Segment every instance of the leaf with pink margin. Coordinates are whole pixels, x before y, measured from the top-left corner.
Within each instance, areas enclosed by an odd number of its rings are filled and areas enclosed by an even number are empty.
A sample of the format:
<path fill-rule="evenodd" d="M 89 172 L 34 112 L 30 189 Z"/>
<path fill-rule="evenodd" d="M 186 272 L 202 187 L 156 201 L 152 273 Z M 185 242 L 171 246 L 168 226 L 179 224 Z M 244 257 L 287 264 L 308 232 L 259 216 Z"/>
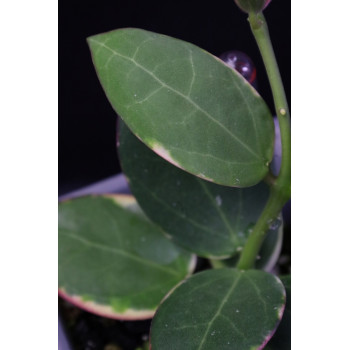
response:
<path fill-rule="evenodd" d="M 159 228 L 149 221 L 142 213 L 133 197 L 129 195 L 107 195 L 105 196 L 88 196 L 66 201 L 59 204 L 59 216 L 58 241 L 59 245 L 58 266 L 59 295 L 79 307 L 93 313 L 110 318 L 129 320 L 134 320 L 151 318 L 163 297 L 176 285 L 193 271 L 195 266 L 195 257 L 178 247 L 166 238 Z"/>
<path fill-rule="evenodd" d="M 277 329 L 275 333 L 264 349 L 269 350 L 291 350 L 291 275 L 285 275 L 279 277 L 285 287 L 286 291 L 286 305 L 282 319 L 280 324 Z"/>
<path fill-rule="evenodd" d="M 193 275 L 175 289 L 172 294 L 161 303 L 152 321 L 151 330 L 151 344 L 152 350 L 193 350 L 211 350 L 215 349 L 226 350 L 238 349 L 245 350 L 262 349 L 273 335 L 282 317 L 285 305 L 285 290 L 282 283 L 278 277 L 260 270 L 251 270 L 243 271 L 235 269 L 220 269 L 218 270 L 209 270 Z"/>
<path fill-rule="evenodd" d="M 109 101 L 134 134 L 156 153 L 178 167 L 210 182 L 235 187 L 247 187 L 257 184 L 267 175 L 273 154 L 274 130 L 272 116 L 267 105 L 254 88 L 237 72 L 213 55 L 190 43 L 163 35 L 134 28 L 127 28 L 96 35 L 88 38 L 89 45 L 97 74 Z"/>

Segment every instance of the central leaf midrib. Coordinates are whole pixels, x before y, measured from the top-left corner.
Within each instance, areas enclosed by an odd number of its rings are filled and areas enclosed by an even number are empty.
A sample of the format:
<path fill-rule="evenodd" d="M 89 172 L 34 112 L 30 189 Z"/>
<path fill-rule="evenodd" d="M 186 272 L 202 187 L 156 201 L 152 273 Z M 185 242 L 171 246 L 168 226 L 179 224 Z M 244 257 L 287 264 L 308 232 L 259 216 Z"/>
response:
<path fill-rule="evenodd" d="M 123 58 L 132 62 L 141 69 L 148 74 L 160 84 L 165 87 L 169 89 L 183 98 L 208 117 L 209 120 L 216 124 L 220 127 L 233 138 L 237 142 L 248 151 L 255 157 L 261 161 L 261 158 L 255 151 L 251 149 L 251 147 L 244 142 L 234 134 L 221 123 L 212 116 L 206 111 L 203 109 L 195 102 L 188 96 L 185 95 L 181 92 L 172 87 L 165 83 L 157 77 L 154 73 L 143 66 L 132 58 L 121 54 L 111 48 L 104 43 L 102 43 L 91 38 L 90 40 L 107 49 L 112 52 L 113 55 Z"/>
<path fill-rule="evenodd" d="M 197 350 L 201 350 L 204 344 L 208 334 L 212 325 L 216 319 L 221 314 L 221 310 L 222 310 L 225 304 L 234 291 L 241 277 L 241 272 L 237 277 L 236 279 L 229 290 L 228 291 L 225 296 L 222 300 L 218 308 L 217 312 L 216 312 L 208 323 L 208 325 L 206 331 L 203 336 L 202 340 Z"/>
<path fill-rule="evenodd" d="M 79 241 L 84 244 L 97 249 L 107 251 L 114 254 L 121 255 L 124 257 L 132 259 L 142 264 L 145 264 L 157 269 L 161 270 L 176 276 L 180 276 L 175 270 L 168 268 L 162 266 L 149 260 L 143 259 L 140 257 L 121 250 L 117 248 L 108 246 L 90 241 L 84 238 L 79 235 L 75 234 L 68 230 L 60 228 L 59 232 L 68 237 L 75 240 Z"/>

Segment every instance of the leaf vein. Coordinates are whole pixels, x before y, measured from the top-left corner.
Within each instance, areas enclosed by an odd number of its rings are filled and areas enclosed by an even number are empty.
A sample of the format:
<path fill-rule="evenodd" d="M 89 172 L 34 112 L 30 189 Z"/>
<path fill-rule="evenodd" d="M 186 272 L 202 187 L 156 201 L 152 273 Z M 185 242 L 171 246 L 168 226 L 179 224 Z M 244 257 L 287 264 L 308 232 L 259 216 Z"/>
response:
<path fill-rule="evenodd" d="M 199 345 L 198 350 L 201 350 L 204 344 L 209 332 L 211 327 L 216 319 L 221 315 L 221 312 L 225 304 L 229 298 L 233 293 L 241 277 L 241 275 L 240 273 L 225 296 L 222 300 L 219 306 L 217 311 L 213 316 L 209 322 L 205 333 L 203 336 L 201 343 Z"/>
<path fill-rule="evenodd" d="M 134 181 L 139 183 L 139 185 L 143 187 L 148 193 L 150 193 L 153 198 L 157 201 L 162 204 L 170 211 L 176 215 L 180 219 L 190 223 L 194 226 L 197 227 L 213 236 L 220 237 L 226 239 L 228 238 L 226 237 L 228 236 L 219 234 L 215 231 L 210 230 L 205 226 L 204 226 L 197 222 L 189 218 L 182 215 L 172 207 L 165 201 L 160 198 L 152 191 L 140 181 L 137 181 L 137 179 L 134 179 Z"/>
<path fill-rule="evenodd" d="M 60 233 L 72 239 L 79 241 L 84 244 L 91 247 L 99 250 L 103 250 L 115 254 L 120 255 L 124 257 L 129 258 L 138 262 L 142 264 L 145 264 L 157 269 L 164 271 L 173 275 L 178 276 L 178 272 L 170 268 L 167 268 L 163 266 L 153 262 L 149 260 L 143 259 L 140 257 L 121 250 L 114 247 L 107 246 L 102 244 L 93 242 L 86 239 L 77 234 L 73 233 L 70 231 L 66 232 L 62 229 L 60 229 Z"/>
<path fill-rule="evenodd" d="M 244 332 L 243 334 L 232 321 L 231 319 L 224 315 L 220 314 L 219 317 L 221 317 L 225 319 L 234 329 L 234 330 L 242 336 L 242 338 L 245 338 Z"/>
<path fill-rule="evenodd" d="M 190 49 L 189 54 L 190 61 L 192 72 L 192 78 L 190 84 L 189 90 L 187 94 L 187 97 L 189 97 L 192 91 L 192 90 L 196 75 L 194 67 L 192 51 Z"/>
<path fill-rule="evenodd" d="M 233 243 L 237 243 L 237 237 L 230 224 L 226 216 L 218 204 L 209 190 L 207 184 L 197 178 L 197 180 L 207 196 L 210 200 L 211 203 L 215 209 L 217 211 L 229 234 Z"/>
<path fill-rule="evenodd" d="M 243 141 L 236 135 L 229 130 L 219 121 L 215 119 L 212 115 L 202 108 L 194 101 L 189 97 L 164 82 L 160 79 L 151 71 L 146 68 L 141 64 L 134 59 L 128 56 L 123 55 L 113 49 L 105 44 L 95 40 L 90 39 L 99 45 L 104 47 L 108 50 L 114 55 L 130 61 L 132 62 L 142 70 L 149 74 L 150 76 L 160 84 L 165 87 L 177 94 L 194 106 L 198 110 L 204 114 L 210 121 L 216 124 L 232 137 L 238 143 L 255 157 L 261 159 L 260 155 L 253 150 L 250 146 Z"/>
<path fill-rule="evenodd" d="M 267 307 L 265 299 L 262 297 L 261 292 L 261 291 L 253 280 L 247 275 L 244 275 L 251 284 L 255 290 L 258 297 L 261 301 L 263 305 L 264 309 L 264 312 L 266 316 L 267 314 Z"/>

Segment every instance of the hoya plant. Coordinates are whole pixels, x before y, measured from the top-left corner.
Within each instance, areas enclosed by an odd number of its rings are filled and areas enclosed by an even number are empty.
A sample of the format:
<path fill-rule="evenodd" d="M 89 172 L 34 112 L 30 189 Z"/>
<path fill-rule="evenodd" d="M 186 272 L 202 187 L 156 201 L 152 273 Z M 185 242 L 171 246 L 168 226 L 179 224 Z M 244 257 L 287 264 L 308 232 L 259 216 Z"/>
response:
<path fill-rule="evenodd" d="M 89 37 L 88 42 L 99 79 L 108 99 L 120 118 L 118 126 L 118 148 L 122 169 L 128 180 L 132 195 L 108 194 L 67 200 L 59 204 L 59 295 L 82 308 L 102 316 L 125 320 L 152 319 L 149 346 L 151 350 L 208 349 L 288 349 L 290 345 L 290 275 L 278 276 L 270 272 L 278 257 L 282 239 L 282 208 L 290 197 L 290 114 L 263 12 L 270 0 L 236 0 L 237 5 L 248 14 L 249 23 L 261 53 L 270 83 L 276 110 L 271 112 L 259 94 L 241 74 L 221 60 L 193 44 L 163 35 L 135 28 L 121 29 Z M 277 116 L 281 138 L 282 160 L 277 172 L 271 169 L 275 140 L 274 114 Z M 196 269 L 197 256 L 208 262 L 212 268 Z"/>

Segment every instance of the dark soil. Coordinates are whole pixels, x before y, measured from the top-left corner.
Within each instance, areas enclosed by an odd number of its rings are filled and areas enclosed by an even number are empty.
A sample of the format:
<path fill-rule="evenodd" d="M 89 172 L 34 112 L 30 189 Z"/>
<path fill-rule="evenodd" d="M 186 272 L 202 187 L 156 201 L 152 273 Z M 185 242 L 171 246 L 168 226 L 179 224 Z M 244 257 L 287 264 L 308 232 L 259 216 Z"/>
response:
<path fill-rule="evenodd" d="M 59 310 L 61 318 L 66 328 L 67 334 L 73 350 L 134 350 L 138 347 L 141 347 L 144 342 L 148 340 L 148 336 L 151 320 L 141 321 L 122 321 L 114 320 L 102 317 L 86 312 L 59 298 Z"/>

